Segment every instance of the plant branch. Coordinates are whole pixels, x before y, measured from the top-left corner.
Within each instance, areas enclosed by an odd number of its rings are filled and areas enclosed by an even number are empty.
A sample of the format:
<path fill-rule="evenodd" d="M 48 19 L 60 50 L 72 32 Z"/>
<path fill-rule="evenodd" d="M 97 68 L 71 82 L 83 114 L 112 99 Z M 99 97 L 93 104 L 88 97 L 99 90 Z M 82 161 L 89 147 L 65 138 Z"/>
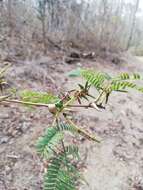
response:
<path fill-rule="evenodd" d="M 72 107 L 75 108 L 73 107 L 78 108 L 83 108 L 87 109 L 90 108 L 98 110 L 96 111 L 101 111 L 101 109 L 99 109 L 95 102 L 92 102 L 86 105 L 68 105 L 68 107 Z"/>
<path fill-rule="evenodd" d="M 24 101 L 18 100 L 14 100 L 4 99 L 4 101 L 2 102 L 9 103 L 14 103 L 27 105 L 32 106 L 40 107 L 44 107 L 48 108 L 49 112 L 53 113 L 51 114 L 56 114 L 58 112 L 57 108 L 55 104 L 51 104 L 37 103 Z"/>
<path fill-rule="evenodd" d="M 100 143 L 100 141 L 95 138 L 97 137 L 92 136 L 84 130 L 80 128 L 75 124 L 73 123 L 74 122 L 69 119 L 64 115 L 65 118 L 67 122 L 75 128 L 78 133 L 85 137 L 89 140 L 90 140 Z"/>
<path fill-rule="evenodd" d="M 13 103 L 22 104 L 34 106 L 43 107 L 49 107 L 49 104 L 39 103 L 28 102 L 24 101 L 16 100 L 10 100 L 6 99 L 8 100 L 4 100 L 4 102 Z"/>
<path fill-rule="evenodd" d="M 82 108 L 86 108 L 87 109 L 92 107 L 88 104 L 89 105 L 82 105 L 78 104 L 80 105 L 68 105 L 68 107 L 73 107 Z"/>

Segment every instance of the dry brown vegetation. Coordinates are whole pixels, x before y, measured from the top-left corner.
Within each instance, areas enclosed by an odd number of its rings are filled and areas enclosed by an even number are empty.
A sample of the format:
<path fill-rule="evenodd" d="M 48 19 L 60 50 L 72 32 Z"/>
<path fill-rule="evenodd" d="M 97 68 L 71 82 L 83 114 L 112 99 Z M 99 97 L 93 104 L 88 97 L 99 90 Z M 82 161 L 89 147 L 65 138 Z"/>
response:
<path fill-rule="evenodd" d="M 2 53 L 1 57 L 10 56 L 17 56 L 27 58 L 39 56 L 40 52 L 47 53 L 48 49 L 55 48 L 61 49 L 66 51 L 70 47 L 74 47 L 84 49 L 92 49 L 99 55 L 101 51 L 106 52 L 116 52 L 126 50 L 132 47 L 137 49 L 138 45 L 141 49 L 143 36 L 142 33 L 142 22 L 141 11 L 139 7 L 139 0 L 135 0 L 131 2 L 120 0 L 96 0 L 98 1 L 70 0 L 66 1 L 62 0 L 20 0 L 0 0 L 0 48 L 3 53 Z"/>

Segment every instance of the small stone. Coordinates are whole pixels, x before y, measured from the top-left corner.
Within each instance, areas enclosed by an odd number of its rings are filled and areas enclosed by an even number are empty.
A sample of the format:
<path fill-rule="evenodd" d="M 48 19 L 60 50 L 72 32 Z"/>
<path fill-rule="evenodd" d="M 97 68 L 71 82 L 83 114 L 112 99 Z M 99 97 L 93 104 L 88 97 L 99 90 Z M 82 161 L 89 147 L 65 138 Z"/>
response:
<path fill-rule="evenodd" d="M 8 142 L 9 141 L 9 137 L 5 136 L 7 137 L 4 137 L 0 138 L 0 144 L 3 144 Z"/>
<path fill-rule="evenodd" d="M 25 132 L 29 127 L 30 126 L 30 122 L 23 122 L 22 127 L 22 131 Z"/>

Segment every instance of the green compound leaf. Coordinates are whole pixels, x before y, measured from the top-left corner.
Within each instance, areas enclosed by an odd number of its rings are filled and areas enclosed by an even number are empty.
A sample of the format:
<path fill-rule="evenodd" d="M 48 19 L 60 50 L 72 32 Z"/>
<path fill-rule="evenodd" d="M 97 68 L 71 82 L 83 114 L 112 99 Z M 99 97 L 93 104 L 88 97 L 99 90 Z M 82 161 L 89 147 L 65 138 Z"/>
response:
<path fill-rule="evenodd" d="M 118 76 L 113 79 L 116 80 L 142 80 L 143 78 L 143 76 L 139 75 L 141 74 L 135 73 L 130 74 L 128 73 L 122 73 L 118 75 L 116 75 Z"/>
<path fill-rule="evenodd" d="M 51 162 L 48 167 L 48 169 L 45 175 L 44 186 L 44 190 L 77 190 L 77 179 L 78 179 L 80 175 L 76 167 L 72 164 L 72 160 L 68 157 L 74 154 L 74 149 L 70 147 L 65 147 L 65 151 L 58 154 L 53 158 L 52 158 Z"/>
<path fill-rule="evenodd" d="M 47 158 L 49 158 L 54 155 L 52 154 L 57 151 L 57 146 L 58 148 L 59 143 L 64 137 L 63 132 L 58 130 L 56 127 L 52 127 L 47 129 L 45 135 L 42 137 L 40 137 L 36 145 L 37 151 L 37 152 L 41 154 L 42 157 Z"/>
<path fill-rule="evenodd" d="M 110 81 L 111 79 L 111 78 L 107 73 L 101 72 L 97 72 L 93 70 L 87 70 L 85 69 L 81 71 L 81 74 L 83 78 L 85 78 L 88 83 L 93 86 L 98 90 L 103 88 L 105 82 Z"/>
<path fill-rule="evenodd" d="M 20 97 L 22 101 L 36 103 L 42 103 L 46 104 L 53 103 L 57 102 L 59 100 L 58 97 L 55 96 L 50 93 L 43 92 L 39 92 L 27 90 L 22 91 L 20 93 Z"/>
<path fill-rule="evenodd" d="M 58 147 L 61 140 L 63 140 L 65 131 L 68 131 L 72 133 L 78 132 L 73 127 L 67 124 L 60 123 L 60 124 L 54 127 L 52 127 L 48 128 L 43 136 L 39 138 L 37 143 L 36 146 L 37 152 L 44 158 L 49 158 L 55 154 L 55 152 L 58 152 Z M 72 147 L 70 147 L 70 149 L 66 151 L 72 153 L 72 149 L 77 155 L 77 148 L 76 150 L 74 146 Z"/>

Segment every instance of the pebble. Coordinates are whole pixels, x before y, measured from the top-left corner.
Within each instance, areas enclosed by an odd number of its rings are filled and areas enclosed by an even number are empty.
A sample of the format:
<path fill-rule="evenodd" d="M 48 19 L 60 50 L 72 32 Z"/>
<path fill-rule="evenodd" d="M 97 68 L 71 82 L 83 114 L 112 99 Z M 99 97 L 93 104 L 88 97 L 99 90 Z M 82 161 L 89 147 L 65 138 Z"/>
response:
<path fill-rule="evenodd" d="M 5 136 L 5 137 L 0 138 L 0 144 L 3 144 L 8 142 L 9 141 L 9 137 Z"/>
<path fill-rule="evenodd" d="M 30 122 L 23 122 L 22 127 L 22 131 L 25 132 L 29 127 L 30 126 Z"/>

